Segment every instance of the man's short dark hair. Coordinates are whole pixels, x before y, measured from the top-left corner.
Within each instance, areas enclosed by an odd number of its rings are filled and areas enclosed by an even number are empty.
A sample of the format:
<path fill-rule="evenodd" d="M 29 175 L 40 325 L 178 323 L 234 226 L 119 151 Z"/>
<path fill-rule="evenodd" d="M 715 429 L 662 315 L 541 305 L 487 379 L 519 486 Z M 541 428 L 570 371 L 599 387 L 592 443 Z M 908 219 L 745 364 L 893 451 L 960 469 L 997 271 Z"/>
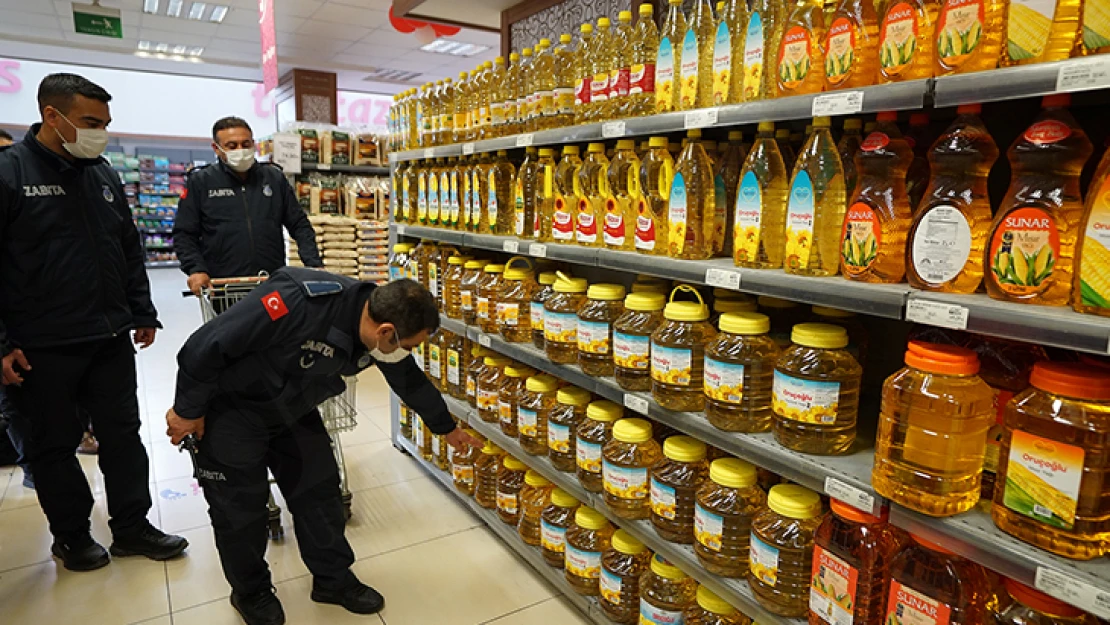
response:
<path fill-rule="evenodd" d="M 40 84 L 37 94 L 40 113 L 44 110 L 46 106 L 51 106 L 65 114 L 70 110 L 77 96 L 82 96 L 106 103 L 110 102 L 112 97 L 105 89 L 83 77 L 75 74 L 65 73 L 57 73 L 46 76 Z"/>
<path fill-rule="evenodd" d="M 241 118 L 233 116 L 229 116 L 219 120 L 214 124 L 212 132 L 213 141 L 218 142 L 217 134 L 221 131 L 234 128 L 244 128 L 248 131 L 254 133 L 247 121 Z"/>
<path fill-rule="evenodd" d="M 11 134 L 6 131 L 2 129 L 0 129 L 0 139 L 2 139 L 10 141 L 14 141 L 14 139 Z"/>
<path fill-rule="evenodd" d="M 413 337 L 426 330 L 430 333 L 439 329 L 440 320 L 437 303 L 433 295 L 419 283 L 410 279 L 403 279 L 393 281 L 377 287 L 372 292 L 369 299 L 369 313 L 372 319 L 379 323 L 390 323 L 396 328 L 399 340 L 405 340 Z"/>

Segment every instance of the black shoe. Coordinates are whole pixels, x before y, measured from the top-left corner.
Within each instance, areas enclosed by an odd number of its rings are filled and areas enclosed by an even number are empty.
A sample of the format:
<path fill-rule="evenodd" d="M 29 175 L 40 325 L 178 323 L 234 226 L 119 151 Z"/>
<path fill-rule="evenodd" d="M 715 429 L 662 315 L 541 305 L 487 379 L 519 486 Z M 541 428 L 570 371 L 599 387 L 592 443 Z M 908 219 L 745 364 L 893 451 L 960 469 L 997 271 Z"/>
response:
<path fill-rule="evenodd" d="M 140 555 L 158 561 L 171 559 L 183 553 L 188 546 L 187 540 L 183 537 L 167 534 L 147 523 L 137 531 L 115 537 L 110 548 L 111 554 L 116 557 L 122 557 Z"/>
<path fill-rule="evenodd" d="M 373 614 L 380 611 L 384 606 L 384 597 L 372 588 L 355 580 L 353 583 L 340 590 L 331 590 L 318 585 L 314 580 L 311 598 L 314 602 L 340 605 L 352 613 L 361 614 Z"/>
<path fill-rule="evenodd" d="M 287 621 L 281 604 L 276 594 L 276 590 L 272 587 L 256 593 L 244 595 L 240 595 L 233 592 L 230 597 L 230 603 L 239 613 L 247 625 L 282 625 Z"/>
<path fill-rule="evenodd" d="M 53 555 L 61 559 L 65 568 L 74 571 L 89 571 L 98 569 L 108 565 L 110 561 L 108 552 L 87 533 L 81 536 L 72 538 L 56 538 L 51 548 Z"/>

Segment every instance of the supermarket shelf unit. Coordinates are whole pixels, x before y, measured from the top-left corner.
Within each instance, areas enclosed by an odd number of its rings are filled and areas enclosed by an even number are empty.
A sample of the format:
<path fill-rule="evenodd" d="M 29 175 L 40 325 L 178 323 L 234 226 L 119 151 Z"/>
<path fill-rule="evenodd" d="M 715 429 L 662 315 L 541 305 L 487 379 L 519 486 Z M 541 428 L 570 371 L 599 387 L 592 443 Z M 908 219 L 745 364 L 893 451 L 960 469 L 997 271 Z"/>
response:
<path fill-rule="evenodd" d="M 390 171 L 388 166 L 339 165 L 312 163 L 302 163 L 301 167 L 303 172 L 311 172 L 316 171 L 352 174 L 375 175 L 383 176 L 388 175 Z"/>

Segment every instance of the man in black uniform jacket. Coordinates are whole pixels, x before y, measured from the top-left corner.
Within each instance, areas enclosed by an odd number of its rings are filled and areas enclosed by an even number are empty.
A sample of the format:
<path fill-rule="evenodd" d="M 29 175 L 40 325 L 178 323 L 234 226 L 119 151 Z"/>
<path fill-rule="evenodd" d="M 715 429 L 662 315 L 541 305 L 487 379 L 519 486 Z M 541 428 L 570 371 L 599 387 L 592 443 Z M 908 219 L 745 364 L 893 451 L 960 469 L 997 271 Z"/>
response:
<path fill-rule="evenodd" d="M 74 452 L 86 428 L 78 416 L 78 405 L 88 412 L 100 443 L 99 467 L 104 472 L 113 541 L 110 552 L 115 556 L 140 555 L 162 560 L 181 554 L 188 545 L 184 538 L 164 534 L 149 523 L 148 457 L 141 441 L 133 342 L 145 348 L 153 343 L 159 323 L 151 298 L 142 245 L 117 173 L 100 155 L 106 146 L 110 94 L 77 74 L 53 74 L 43 79 L 37 95 L 43 122 L 33 125 L 21 143 L 0 150 L 0 349 L 2 380 L 26 438 L 24 452 L 34 474 L 38 497 L 55 539 L 51 550 L 70 570 L 92 570 L 109 564 L 109 555 L 89 534 L 93 497 Z"/>
<path fill-rule="evenodd" d="M 323 267 L 315 241 L 315 233 L 290 184 L 276 165 L 255 162 L 255 146 L 252 131 L 245 120 L 228 116 L 216 122 L 213 128 L 213 147 L 219 159 L 217 163 L 195 169 L 189 173 L 186 190 L 181 196 L 173 229 L 175 250 L 182 270 L 188 277 L 188 287 L 196 295 L 215 278 L 254 276 L 262 272 L 271 273 L 285 265 L 285 246 L 282 229 L 286 227 L 296 241 L 302 261 L 306 267 Z"/>
<path fill-rule="evenodd" d="M 376 364 L 395 393 L 453 446 L 482 444 L 455 424 L 442 397 L 408 353 L 438 329 L 439 319 L 435 298 L 417 282 L 403 279 L 379 286 L 310 269 L 283 268 L 242 300 L 197 330 L 180 350 L 175 405 L 167 414 L 168 433 L 175 445 L 190 433 L 198 437 L 197 470 L 207 500 L 223 569 L 232 589 L 231 602 L 249 625 L 284 624 L 284 614 L 272 587 L 265 555 L 267 540 L 267 467 L 272 472 L 292 514 L 301 557 L 313 575 L 313 601 L 337 604 L 357 613 L 375 613 L 385 605 L 382 596 L 358 580 L 350 570 L 355 557 L 344 535 L 345 516 L 337 467 L 317 405 L 345 390 L 344 379 Z"/>

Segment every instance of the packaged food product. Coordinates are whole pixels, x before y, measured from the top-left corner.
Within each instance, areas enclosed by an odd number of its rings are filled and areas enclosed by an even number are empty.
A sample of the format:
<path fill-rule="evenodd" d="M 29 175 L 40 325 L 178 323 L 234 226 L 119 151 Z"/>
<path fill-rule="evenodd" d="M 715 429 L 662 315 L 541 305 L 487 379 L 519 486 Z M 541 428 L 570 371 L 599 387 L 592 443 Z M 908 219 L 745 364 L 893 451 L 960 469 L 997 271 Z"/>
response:
<path fill-rule="evenodd" d="M 702 142 L 700 129 L 687 130 L 688 139 L 676 164 L 668 198 L 668 256 L 679 259 L 703 260 L 711 257 L 714 231 L 714 217 L 716 213 L 716 201 L 713 164 Z"/>
<path fill-rule="evenodd" d="M 645 391 L 651 389 L 650 363 L 651 334 L 663 323 L 663 310 L 667 297 L 661 293 L 649 292 L 634 292 L 625 297 L 624 312 L 613 324 L 613 356 L 615 381 L 625 391 Z"/>
<path fill-rule="evenodd" d="M 1078 312 L 1110 316 L 1110 281 L 1105 269 L 1110 266 L 1110 200 L 1110 150 L 1103 155 L 1087 192 L 1085 209 L 1077 252 L 1076 270 L 1074 275 L 1071 302 L 1073 308 Z"/>
<path fill-rule="evenodd" d="M 609 165 L 604 143 L 589 143 L 587 150 L 587 154 L 578 173 L 579 195 L 575 218 L 576 231 L 576 240 L 579 245 L 590 247 L 600 247 L 604 244 L 601 224 L 606 214 L 606 205 L 609 195 L 609 187 L 607 173 Z"/>
<path fill-rule="evenodd" d="M 1002 581 L 1007 595 L 1012 600 L 1008 605 L 997 606 L 997 610 L 992 610 L 990 616 L 997 625 L 1024 625 L 1028 624 L 1061 625 L 1083 625 L 1091 622 L 1090 618 L 1080 609 L 1012 579 L 1006 578 Z"/>
<path fill-rule="evenodd" d="M 475 492 L 476 464 L 481 453 L 480 449 L 466 445 L 452 447 L 450 451 L 450 465 L 453 481 L 456 489 L 469 496 L 473 496 Z"/>
<path fill-rule="evenodd" d="M 527 466 L 512 456 L 505 456 L 498 472 L 496 497 L 498 516 L 505 523 L 515 527 L 519 522 L 521 514 L 520 499 L 520 492 L 523 487 Z"/>
<path fill-rule="evenodd" d="M 624 286 L 617 284 L 593 284 L 588 287 L 586 299 L 580 306 L 577 313 L 577 361 L 584 373 L 593 376 L 612 376 L 614 372 L 613 337 L 613 324 L 624 312 L 623 300 L 625 295 Z"/>
<path fill-rule="evenodd" d="M 511 359 L 502 356 L 494 355 L 484 357 L 484 367 L 477 379 L 476 402 L 479 418 L 489 423 L 499 423 L 499 398 L 500 388 L 504 380 L 503 369 L 512 363 Z"/>
<path fill-rule="evenodd" d="M 629 46 L 630 69 L 629 80 L 629 93 L 623 108 L 623 116 L 632 117 L 647 115 L 654 112 L 656 95 L 655 90 L 656 56 L 659 46 L 659 32 L 653 18 L 654 8 L 651 4 L 643 3 L 638 8 L 639 18 L 636 23 Z"/>
<path fill-rule="evenodd" d="M 505 269 L 505 264 L 487 264 L 484 268 L 475 290 L 476 296 L 476 322 L 483 332 L 490 334 L 496 334 L 498 330 L 497 321 L 497 310 L 498 298 L 504 286 L 503 276 Z"/>
<path fill-rule="evenodd" d="M 743 61 L 742 101 L 749 102 L 773 98 L 776 94 L 776 72 L 782 34 L 782 21 L 786 16 L 786 4 L 773 0 L 756 0 L 751 3 L 750 17 L 747 25 Z"/>
<path fill-rule="evenodd" d="M 779 348 L 769 336 L 770 321 L 766 315 L 752 312 L 724 313 L 718 321 L 721 332 L 706 346 L 704 384 L 706 418 L 716 427 L 725 431 L 746 432 L 765 432 L 771 430 L 772 410 L 771 402 L 774 370 L 779 354 Z"/>
<path fill-rule="evenodd" d="M 648 571 L 642 577 L 640 583 L 640 625 L 664 625 L 683 622 L 685 612 L 695 604 L 697 582 L 681 570 L 657 554 L 652 557 Z"/>
<path fill-rule="evenodd" d="M 596 596 L 600 595 L 599 584 L 602 554 L 610 547 L 614 528 L 605 517 L 595 510 L 586 506 L 581 506 L 575 512 L 574 523 L 566 531 L 565 578 L 575 592 L 588 596 Z"/>
<path fill-rule="evenodd" d="M 668 9 L 660 32 L 659 47 L 656 57 L 655 78 L 655 113 L 665 113 L 679 110 L 679 99 L 681 91 L 681 67 L 684 37 L 687 30 L 687 24 L 681 0 L 668 0 Z"/>
<path fill-rule="evenodd" d="M 585 419 L 581 419 L 575 430 L 576 473 L 580 483 L 589 491 L 597 493 L 603 492 L 603 448 L 612 438 L 612 431 L 614 423 L 623 416 L 623 408 L 619 405 L 606 400 L 592 402 L 587 406 Z"/>
<path fill-rule="evenodd" d="M 479 260 L 467 260 L 464 265 L 464 272 L 459 285 L 459 303 L 461 320 L 468 325 L 477 325 L 477 285 L 482 275 L 482 268 L 489 263 Z"/>
<path fill-rule="evenodd" d="M 569 244 L 575 242 L 576 220 L 579 200 L 581 199 L 578 177 L 583 162 L 579 155 L 581 150 L 576 146 L 564 146 L 562 157 L 554 172 L 555 198 L 550 207 L 551 241 Z"/>
<path fill-rule="evenodd" d="M 652 426 L 648 420 L 636 418 L 627 418 L 616 421 L 612 428 L 612 438 L 605 443 L 602 450 L 602 467 L 604 500 L 611 511 L 622 518 L 631 519 L 649 518 L 651 510 L 649 472 L 662 460 L 662 448 L 652 437 Z"/>
<path fill-rule="evenodd" d="M 515 257 L 506 264 L 501 291 L 497 298 L 496 306 L 497 328 L 501 335 L 507 342 L 518 343 L 528 342 L 532 335 L 532 325 L 530 319 L 532 297 L 538 286 L 534 279 L 534 272 L 527 260 L 521 257 Z M 522 267 L 513 265 L 518 260 L 526 264 Z"/>
<path fill-rule="evenodd" d="M 637 625 L 639 613 L 639 592 L 640 578 L 648 570 L 652 552 L 641 542 L 623 529 L 618 529 L 612 536 L 610 548 L 602 554 L 599 584 L 600 590 L 599 603 L 604 613 L 611 621 L 625 625 Z"/>
<path fill-rule="evenodd" d="M 572 278 L 557 271 L 558 276 L 553 286 L 554 295 L 544 303 L 544 321 L 545 353 L 552 362 L 562 364 L 571 364 L 577 361 L 578 346 L 577 342 L 578 310 L 586 300 L 587 282 L 583 278 Z"/>
<path fill-rule="evenodd" d="M 636 223 L 638 215 L 637 206 L 641 199 L 640 178 L 640 160 L 635 151 L 635 140 L 619 140 L 615 154 L 609 166 L 607 174 L 610 195 L 605 204 L 604 222 L 602 225 L 604 246 L 608 249 L 631 251 L 634 249 Z"/>
<path fill-rule="evenodd" d="M 505 452 L 491 442 L 487 441 L 482 449 L 475 466 L 475 501 L 484 508 L 493 509 L 498 508 L 498 475 Z"/>
<path fill-rule="evenodd" d="M 774 122 L 760 122 L 755 141 L 742 166 L 733 217 L 733 244 L 732 255 L 737 266 L 753 268 L 780 268 L 783 264 L 784 241 L 789 175 L 782 155 L 774 138 Z M 811 71 L 820 76 L 819 67 Z"/>
<path fill-rule="evenodd" d="M 485 369 L 485 365 L 484 360 L 486 356 L 493 355 L 491 351 L 478 345 L 472 345 L 470 353 L 471 357 L 466 367 L 465 376 L 465 381 L 466 401 L 473 407 L 477 407 L 477 379 Z"/>
<path fill-rule="evenodd" d="M 704 350 L 707 343 L 716 335 L 716 331 L 708 322 L 709 313 L 696 289 L 682 284 L 672 292 L 670 301 L 664 309 L 665 323 L 651 335 L 651 359 L 652 393 L 655 400 L 664 408 L 679 411 L 699 411 L 703 409 L 705 397 L 703 388 Z M 674 297 L 680 291 L 690 292 L 698 298 L 698 302 L 675 302 Z"/>
<path fill-rule="evenodd" d="M 535 204 L 533 220 L 526 226 L 532 229 L 533 238 L 539 241 L 547 242 L 552 240 L 553 232 L 553 225 L 552 218 L 556 201 L 555 174 L 555 162 L 554 158 L 555 150 L 551 148 L 540 148 L 536 165 L 537 169 L 537 178 L 535 188 Z M 544 55 L 545 60 L 551 60 L 551 55 Z"/>
<path fill-rule="evenodd" d="M 749 549 L 752 521 L 756 514 L 766 507 L 766 493 L 759 487 L 756 468 L 746 461 L 731 457 L 714 460 L 710 465 L 709 479 L 700 486 L 695 495 L 694 526 L 694 549 L 702 565 L 710 572 L 726 577 L 744 577 L 749 569 Z"/>
<path fill-rule="evenodd" d="M 545 349 L 544 325 L 545 302 L 554 295 L 553 286 L 557 278 L 555 272 L 541 272 L 538 277 L 539 288 L 534 291 L 530 303 L 530 312 L 529 319 L 531 327 L 533 345 L 540 350 Z"/>
<path fill-rule="evenodd" d="M 807 614 L 809 598 L 810 578 L 814 548 L 814 534 L 822 521 L 822 507 L 819 495 L 803 487 L 791 484 L 781 484 L 771 488 L 767 501 L 768 508 L 758 513 L 752 522 L 748 581 L 756 598 L 763 607 L 772 613 L 787 617 L 801 617 Z"/>
<path fill-rule="evenodd" d="M 541 551 L 545 561 L 548 565 L 562 569 L 565 563 L 566 539 L 566 531 L 573 524 L 576 511 L 581 504 L 572 495 L 557 487 L 550 495 L 550 502 L 543 510 L 541 516 Z"/>
<path fill-rule="evenodd" d="M 525 543 L 532 546 L 540 546 L 542 541 L 541 514 L 551 502 L 551 496 L 555 486 L 541 474 L 529 469 L 525 474 L 523 487 L 519 494 L 520 508 L 521 512 L 518 528 L 518 534 Z"/>
<path fill-rule="evenodd" d="M 641 187 L 644 201 L 636 206 L 638 212 L 635 236 L 635 248 L 638 252 L 653 255 L 666 255 L 668 250 L 669 196 L 674 170 L 674 160 L 668 149 L 668 141 L 666 137 L 650 137 L 649 142 L 649 151 L 643 155 L 641 167 Z M 661 48 L 666 44 L 661 37 Z"/>
<path fill-rule="evenodd" d="M 526 380 L 524 392 L 521 396 L 517 411 L 517 426 L 521 448 L 530 455 L 546 455 L 548 451 L 548 421 L 551 411 L 555 406 L 559 380 L 547 374 L 530 377 Z"/>
<path fill-rule="evenodd" d="M 796 3 L 788 10 L 783 24 L 776 71 L 777 96 L 781 97 L 821 92 L 825 85 L 825 67 L 824 46 L 826 25 L 824 17 L 822 0 L 805 0 Z"/>
<path fill-rule="evenodd" d="M 451 396 L 457 399 L 466 400 L 465 369 L 466 355 L 464 349 L 465 338 L 461 336 L 447 331 L 441 331 L 442 339 L 441 354 L 443 359 L 444 373 L 444 390 Z"/>
<path fill-rule="evenodd" d="M 559 389 L 556 393 L 556 403 L 549 416 L 547 427 L 548 458 L 555 468 L 564 472 L 575 472 L 577 465 L 576 443 L 578 426 L 586 417 L 587 407 L 592 398 L 590 393 L 578 387 L 569 386 Z"/>
<path fill-rule="evenodd" d="M 515 209 L 514 194 L 514 181 L 516 177 L 516 168 L 508 159 L 507 150 L 498 150 L 496 158 L 488 170 L 487 194 L 485 199 L 487 218 L 490 230 L 489 234 L 510 235 L 514 234 Z"/>
<path fill-rule="evenodd" d="M 402 243 L 393 245 L 393 252 L 389 261 L 389 277 L 390 281 L 411 277 L 407 274 L 410 261 L 410 254 L 413 248 L 412 244 Z"/>
<path fill-rule="evenodd" d="M 708 588 L 699 584 L 696 593 L 696 604 L 686 611 L 685 620 L 686 625 L 751 625 L 751 619 L 714 593 Z"/>
<path fill-rule="evenodd" d="M 879 36 L 878 19 L 874 3 L 863 0 L 840 0 L 827 27 L 825 43 L 825 87 L 827 91 L 845 88 L 856 88 L 874 84 L 878 72 L 879 58 L 878 52 Z"/>
<path fill-rule="evenodd" d="M 937 623 L 982 623 L 985 615 L 985 608 L 990 590 L 989 581 L 983 568 L 950 551 L 939 545 L 913 535 L 911 542 L 894 557 L 890 569 L 890 586 L 882 623 L 890 623 L 892 618 L 902 622 Z"/>
<path fill-rule="evenodd" d="M 935 26 L 937 7 L 937 0 L 888 0 L 879 5 L 878 51 L 879 55 L 878 82 L 885 83 L 912 80 L 932 77 L 934 72 Z"/>
<path fill-rule="evenodd" d="M 830 134 L 830 121 L 828 117 L 813 118 L 814 129 L 793 166 L 785 229 L 784 269 L 787 273 L 812 276 L 834 276 L 839 269 L 842 228 L 846 212 L 846 192 L 842 167 L 837 147 Z M 871 3 L 861 0 L 843 0 L 842 4 L 851 3 L 871 7 Z M 836 37 L 850 36 L 850 32 L 835 35 Z M 834 36 L 831 28 L 829 38 Z M 833 57 L 830 53 L 826 63 Z"/>
<path fill-rule="evenodd" d="M 504 367 L 502 379 L 498 393 L 498 419 L 502 433 L 511 438 L 518 438 L 518 409 L 524 396 L 526 381 L 535 374 L 535 371 L 527 367 L 513 364 Z"/>
<path fill-rule="evenodd" d="M 682 434 L 666 438 L 663 445 L 663 459 L 650 470 L 650 518 L 657 533 L 666 540 L 689 545 L 695 541 L 695 495 L 707 479 L 709 467 L 706 457 L 706 444 L 696 439 Z"/>

